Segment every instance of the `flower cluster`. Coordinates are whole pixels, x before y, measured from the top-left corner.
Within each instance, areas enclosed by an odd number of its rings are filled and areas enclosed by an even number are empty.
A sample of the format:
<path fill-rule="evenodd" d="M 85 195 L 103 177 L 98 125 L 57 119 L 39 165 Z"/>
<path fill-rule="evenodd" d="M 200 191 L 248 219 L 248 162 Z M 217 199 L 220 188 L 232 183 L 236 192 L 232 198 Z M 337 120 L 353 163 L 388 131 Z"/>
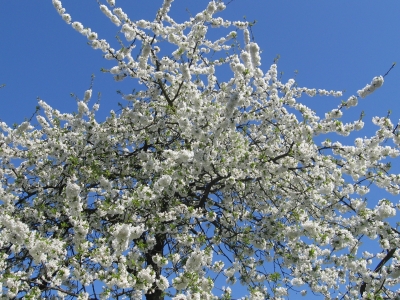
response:
<path fill-rule="evenodd" d="M 375 90 L 383 85 L 384 80 L 382 76 L 378 76 L 373 78 L 371 84 L 367 84 L 364 88 L 358 91 L 357 90 L 358 95 L 362 98 L 364 98 L 375 91 Z"/>

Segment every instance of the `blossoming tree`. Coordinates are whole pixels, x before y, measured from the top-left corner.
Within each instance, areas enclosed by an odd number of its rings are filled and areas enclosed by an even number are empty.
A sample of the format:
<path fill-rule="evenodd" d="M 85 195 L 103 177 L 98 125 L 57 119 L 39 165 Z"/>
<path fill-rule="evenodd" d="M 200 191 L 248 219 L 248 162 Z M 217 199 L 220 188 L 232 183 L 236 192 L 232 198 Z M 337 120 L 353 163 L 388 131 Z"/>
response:
<path fill-rule="evenodd" d="M 399 233 L 387 220 L 394 215 L 399 207 L 384 198 L 373 208 L 363 199 L 372 184 L 393 194 L 399 194 L 400 176 L 389 172 L 390 166 L 384 159 L 397 157 L 400 140 L 396 126 L 386 117 L 376 117 L 372 120 L 379 128 L 372 137 L 355 139 L 353 146 L 327 140 L 321 144 L 316 143 L 315 136 L 333 133 L 346 136 L 364 126 L 361 119 L 344 125 L 340 120 L 344 112 L 383 84 L 383 76 L 373 78 L 371 83 L 321 118 L 299 101 L 302 95 L 342 96 L 339 92 L 301 88 L 291 79 L 285 83 L 279 80 L 275 63 L 266 72 L 261 69 L 259 46 L 250 40 L 249 23 L 228 21 L 214 15 L 225 8 L 223 1 L 211 1 L 204 10 L 186 22 L 177 24 L 168 14 L 172 0 L 165 0 L 154 21 L 133 21 L 111 0 L 99 5 L 101 10 L 120 30 L 127 42 L 117 51 L 91 30 L 71 18 L 59 0 L 53 0 L 53 5 L 65 21 L 86 37 L 93 48 L 103 51 L 105 58 L 116 62 L 109 71 L 116 80 L 133 79 L 142 84 L 138 92 L 122 96 L 130 103 L 117 113 L 112 111 L 106 121 L 99 123 L 94 116 L 99 104 L 89 107 L 92 91 L 85 92 L 75 114 L 62 113 L 40 100 L 44 115 L 37 115 L 37 127 L 27 121 L 13 128 L 1 122 L 0 145 L 0 280 L 4 299 L 211 299 L 234 299 L 231 289 L 214 287 L 216 278 L 225 278 L 227 287 L 240 284 L 248 287 L 249 299 L 283 299 L 288 295 L 306 294 L 311 291 L 330 298 L 357 299 L 390 299 L 396 296 L 395 285 L 399 283 Z M 207 29 L 221 26 L 233 29 L 230 33 L 216 40 L 207 39 Z M 364 239 L 377 242 L 375 252 L 357 252 Z M 218 69 L 223 70 L 226 81 L 217 78 Z"/>

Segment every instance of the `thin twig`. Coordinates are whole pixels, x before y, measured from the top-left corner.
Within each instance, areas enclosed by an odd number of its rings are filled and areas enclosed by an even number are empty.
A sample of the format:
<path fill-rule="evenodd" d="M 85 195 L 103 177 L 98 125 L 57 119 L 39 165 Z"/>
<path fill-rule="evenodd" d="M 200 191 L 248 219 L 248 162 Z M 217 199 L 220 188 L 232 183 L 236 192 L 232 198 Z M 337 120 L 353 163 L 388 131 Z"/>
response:
<path fill-rule="evenodd" d="M 396 64 L 396 62 L 394 62 L 390 68 L 383 76 L 384 77 L 389 74 L 389 72 L 393 69 Z"/>

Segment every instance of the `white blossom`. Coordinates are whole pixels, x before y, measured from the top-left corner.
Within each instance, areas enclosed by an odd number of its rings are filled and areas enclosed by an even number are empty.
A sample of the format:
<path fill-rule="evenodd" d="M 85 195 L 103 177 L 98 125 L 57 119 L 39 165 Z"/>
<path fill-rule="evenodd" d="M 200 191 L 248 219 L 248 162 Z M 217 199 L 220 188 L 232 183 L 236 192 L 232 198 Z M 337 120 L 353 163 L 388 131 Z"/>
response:
<path fill-rule="evenodd" d="M 92 95 L 92 89 L 88 89 L 90 90 L 86 90 L 84 94 L 84 100 L 82 101 L 87 102 L 90 100 L 90 99 Z"/>
<path fill-rule="evenodd" d="M 71 20 L 71 16 L 68 14 L 62 14 L 62 17 L 64 21 L 68 24 L 70 24 L 72 19 Z"/>
<path fill-rule="evenodd" d="M 74 29 L 81 33 L 82 33 L 83 29 L 84 29 L 83 25 L 79 22 L 74 22 L 71 24 Z"/>
<path fill-rule="evenodd" d="M 378 76 L 373 78 L 371 84 L 367 84 L 362 90 L 358 90 L 357 92 L 360 97 L 363 98 L 364 98 L 375 91 L 375 90 L 383 85 L 384 80 L 382 76 Z"/>

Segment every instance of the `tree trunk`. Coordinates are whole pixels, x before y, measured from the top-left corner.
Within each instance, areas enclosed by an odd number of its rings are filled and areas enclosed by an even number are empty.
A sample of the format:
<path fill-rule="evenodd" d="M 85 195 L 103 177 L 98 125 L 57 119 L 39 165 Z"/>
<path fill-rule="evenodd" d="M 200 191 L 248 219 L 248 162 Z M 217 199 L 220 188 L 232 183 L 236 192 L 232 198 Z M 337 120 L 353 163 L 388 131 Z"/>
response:
<path fill-rule="evenodd" d="M 153 262 L 152 257 L 157 254 L 158 254 L 163 257 L 163 251 L 165 239 L 165 235 L 156 235 L 156 243 L 153 249 L 146 254 L 146 259 L 147 265 L 153 266 L 152 267 L 156 274 L 156 278 L 159 279 L 161 274 L 161 268 L 157 264 Z M 153 291 L 154 292 L 145 294 L 146 300 L 164 300 L 164 297 L 162 289 L 161 291 L 154 283 L 153 287 Z"/>
<path fill-rule="evenodd" d="M 146 300 L 163 300 L 164 298 L 163 294 L 162 296 L 162 291 L 158 289 L 157 289 L 153 292 L 155 293 L 149 294 L 145 294 Z"/>

